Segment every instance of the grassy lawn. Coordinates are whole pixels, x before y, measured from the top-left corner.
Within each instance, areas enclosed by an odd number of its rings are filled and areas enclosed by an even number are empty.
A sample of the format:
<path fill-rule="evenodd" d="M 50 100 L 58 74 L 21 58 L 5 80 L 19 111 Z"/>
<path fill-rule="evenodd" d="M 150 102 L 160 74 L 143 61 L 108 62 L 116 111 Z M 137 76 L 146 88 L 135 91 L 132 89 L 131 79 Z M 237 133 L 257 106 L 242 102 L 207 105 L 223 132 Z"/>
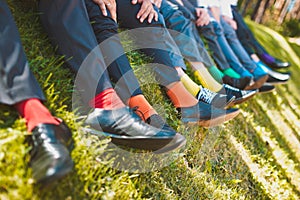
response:
<path fill-rule="evenodd" d="M 284 199 L 300 199 L 300 89 L 299 85 L 300 69 L 300 48 L 294 44 L 289 44 L 285 38 L 268 28 L 248 22 L 258 38 L 272 55 L 292 63 L 291 71 L 292 77 L 287 85 L 276 86 L 276 91 L 268 94 L 259 95 L 240 106 L 241 114 L 235 119 L 230 122 L 216 128 L 206 129 L 195 126 L 185 126 L 177 119 L 176 112 L 157 84 L 144 84 L 152 80 L 152 73 L 136 66 L 144 64 L 147 59 L 135 52 L 128 54 L 130 60 L 140 81 L 144 92 L 147 98 L 168 120 L 169 124 L 185 135 L 188 141 L 185 149 L 173 153 L 171 161 L 161 167 L 156 168 L 150 172 L 138 173 L 123 171 L 112 165 L 116 159 L 122 159 L 122 155 L 108 154 L 110 146 L 109 140 L 90 135 L 81 130 L 82 119 L 72 112 L 72 89 L 74 75 L 66 68 L 62 57 L 55 54 L 55 50 L 51 45 L 41 27 L 35 5 L 29 1 L 9 1 L 11 7 L 20 31 L 22 41 L 33 71 L 44 90 L 49 102 L 45 103 L 56 116 L 63 118 L 73 131 L 76 146 L 72 153 L 75 164 L 74 171 L 62 180 L 47 188 L 40 188 L 36 186 L 31 178 L 31 169 L 27 167 L 29 147 L 23 142 L 27 134 L 25 123 L 11 107 L 0 105 L 0 199 L 143 199 Z M 147 155 L 139 160 L 145 166 L 154 159 L 164 159 L 164 157 L 152 157 Z M 135 157 L 125 157 L 126 162 L 133 171 L 136 166 Z"/>

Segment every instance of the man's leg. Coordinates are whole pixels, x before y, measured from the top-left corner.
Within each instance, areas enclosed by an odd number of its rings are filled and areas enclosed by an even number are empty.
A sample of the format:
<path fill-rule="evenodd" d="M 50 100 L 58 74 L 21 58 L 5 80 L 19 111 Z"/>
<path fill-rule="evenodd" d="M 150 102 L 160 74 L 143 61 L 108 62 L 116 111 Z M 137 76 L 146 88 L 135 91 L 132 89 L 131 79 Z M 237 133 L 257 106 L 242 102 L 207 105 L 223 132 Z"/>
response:
<path fill-rule="evenodd" d="M 257 84 L 261 86 L 268 78 L 268 73 L 261 68 L 261 66 L 257 65 L 250 57 L 241 44 L 238 39 L 234 30 L 226 21 L 221 18 L 221 24 L 223 28 L 224 32 L 224 34 L 228 42 L 232 49 L 239 59 L 245 68 L 253 75 L 254 79 L 254 81 L 258 83 Z"/>
<path fill-rule="evenodd" d="M 283 68 L 287 67 L 291 64 L 290 63 L 281 61 L 281 60 L 275 58 L 269 54 L 266 50 L 257 40 L 250 29 L 249 29 L 242 16 L 238 11 L 237 7 L 236 6 L 232 6 L 232 10 L 233 16 L 238 25 L 237 34 L 242 44 L 245 48 L 249 55 L 256 53 L 259 57 L 264 62 L 270 66 L 276 68 Z"/>
<path fill-rule="evenodd" d="M 103 16 L 99 6 L 90 0 L 86 0 L 85 2 L 88 14 L 98 43 L 104 58 L 105 63 L 108 67 L 108 72 L 112 81 L 112 82 L 116 83 L 114 87 L 121 99 L 129 105 L 129 107 L 138 109 L 137 113 L 145 122 L 153 115 L 157 115 L 157 113 L 154 109 L 148 102 L 145 98 L 140 88 L 138 81 L 135 76 L 125 53 L 119 38 L 118 33 L 118 26 L 116 22 L 110 17 L 110 13 L 108 12 L 109 16 L 107 17 Z"/>
<path fill-rule="evenodd" d="M 48 109 L 40 102 L 45 99 L 40 87 L 29 68 L 28 62 L 25 55 L 17 28 L 7 4 L 2 1 L 0 3 L 0 57 L 0 102 L 9 105 L 13 105 L 26 120 L 27 129 L 32 134 L 27 138 L 32 141 L 30 144 L 32 148 L 30 162 L 32 169 L 33 176 L 38 183 L 46 184 L 48 182 L 56 180 L 65 175 L 72 170 L 73 164 L 68 150 L 66 146 L 72 145 L 72 134 L 66 125 L 51 115 Z"/>
<path fill-rule="evenodd" d="M 242 64 L 237 57 L 229 44 L 226 39 L 224 34 L 223 29 L 219 23 L 215 21 L 210 22 L 213 24 L 214 29 L 215 33 L 217 36 L 217 40 L 223 53 L 231 67 L 238 73 L 243 77 L 250 76 L 248 77 L 252 77 L 251 73 L 250 73 L 244 68 Z"/>
<path fill-rule="evenodd" d="M 72 56 L 73 58 L 67 60 L 68 64 L 77 72 L 77 79 L 79 76 L 82 85 L 75 85 L 79 88 L 85 90 L 80 93 L 84 95 L 85 104 L 95 108 L 86 118 L 85 123 L 91 127 L 90 131 L 98 130 L 107 134 L 113 138 L 112 141 L 129 147 L 146 149 L 151 150 L 157 150 L 158 146 L 161 148 L 167 145 L 173 145 L 167 150 L 172 150 L 181 146 L 185 143 L 185 138 L 171 129 L 161 129 L 153 127 L 141 121 L 141 119 L 128 108 L 123 103 L 113 88 L 108 74 L 105 65 L 100 48 L 98 46 L 97 40 L 90 24 L 85 4 L 83 0 L 41 0 L 40 3 L 41 16 L 43 24 L 52 40 L 58 47 L 59 52 L 68 58 Z M 138 139 L 141 135 L 144 139 L 143 142 Z M 146 144 L 139 144 L 146 141 Z M 156 145 L 157 141 L 159 145 Z"/>
<path fill-rule="evenodd" d="M 58 47 L 58 52 L 61 54 L 66 56 L 66 61 L 70 68 L 77 73 L 75 86 L 76 86 L 86 104 L 99 93 L 107 89 L 112 88 L 110 81 L 100 49 L 97 47 L 98 43 L 91 27 L 84 2 L 83 0 L 64 0 L 60 1 L 56 0 L 40 0 L 39 6 L 41 21 L 53 44 Z"/>

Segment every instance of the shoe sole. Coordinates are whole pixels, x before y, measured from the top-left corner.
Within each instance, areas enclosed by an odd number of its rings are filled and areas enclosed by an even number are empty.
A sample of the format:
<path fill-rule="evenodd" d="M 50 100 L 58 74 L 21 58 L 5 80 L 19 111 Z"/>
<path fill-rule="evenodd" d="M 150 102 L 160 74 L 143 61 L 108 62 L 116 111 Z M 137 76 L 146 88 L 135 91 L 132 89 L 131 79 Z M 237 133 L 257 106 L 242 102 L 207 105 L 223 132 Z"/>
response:
<path fill-rule="evenodd" d="M 246 101 L 255 96 L 258 92 L 254 92 L 244 98 L 240 98 L 236 99 L 235 98 L 234 105 L 240 104 Z"/>
<path fill-rule="evenodd" d="M 173 151 L 182 147 L 186 145 L 186 141 L 185 137 L 177 133 L 172 140 L 159 140 L 152 138 L 154 139 L 137 139 L 125 140 L 117 138 L 112 138 L 112 143 L 116 145 L 121 147 L 132 148 L 138 150 L 144 151 L 148 151 L 152 152 L 156 154 L 169 153 L 167 152 Z"/>
<path fill-rule="evenodd" d="M 142 136 L 136 136 L 120 135 L 109 133 L 101 131 L 91 128 L 83 127 L 85 128 L 81 128 L 81 130 L 87 133 L 89 133 L 98 136 L 103 137 L 107 137 L 119 139 L 124 140 L 132 140 L 136 139 L 143 140 L 149 139 L 166 140 L 172 140 L 174 136 L 159 136 L 161 137 L 146 136 L 140 135 Z"/>
<path fill-rule="evenodd" d="M 240 112 L 239 110 L 226 114 L 224 117 L 224 115 L 211 119 L 207 120 L 203 120 L 196 122 L 185 122 L 189 125 L 198 125 L 202 126 L 206 128 L 214 127 L 219 125 L 236 117 Z"/>
<path fill-rule="evenodd" d="M 257 93 L 261 94 L 273 92 L 275 89 L 276 88 L 272 88 L 272 89 L 265 91 L 260 91 Z"/>
<path fill-rule="evenodd" d="M 247 90 L 257 89 L 259 88 L 266 82 L 269 76 L 267 75 L 266 75 L 262 77 L 261 78 L 254 82 L 254 84 L 248 86 L 244 89 Z"/>
<path fill-rule="evenodd" d="M 267 81 L 265 82 L 273 85 L 276 85 L 287 84 L 288 80 L 284 81 L 270 82 Z"/>
<path fill-rule="evenodd" d="M 154 152 L 158 151 L 161 153 L 163 153 L 174 150 L 174 149 L 179 148 L 184 145 L 185 145 L 185 138 L 179 134 L 178 133 L 174 136 L 166 137 L 161 137 L 139 136 L 124 136 L 112 134 L 85 127 L 86 128 L 82 128 L 82 130 L 88 133 L 95 135 L 99 137 L 110 137 L 113 144 L 123 147 L 146 151 L 154 151 Z"/>
<path fill-rule="evenodd" d="M 185 137 L 180 134 L 177 133 L 174 138 L 169 144 L 162 148 L 154 152 L 154 153 L 159 154 L 166 153 L 180 148 L 186 145 L 186 141 Z M 171 142 L 174 141 L 173 143 Z"/>
<path fill-rule="evenodd" d="M 273 92 L 275 89 L 275 87 L 272 88 L 268 90 L 262 91 L 258 90 L 258 93 L 261 94 Z"/>

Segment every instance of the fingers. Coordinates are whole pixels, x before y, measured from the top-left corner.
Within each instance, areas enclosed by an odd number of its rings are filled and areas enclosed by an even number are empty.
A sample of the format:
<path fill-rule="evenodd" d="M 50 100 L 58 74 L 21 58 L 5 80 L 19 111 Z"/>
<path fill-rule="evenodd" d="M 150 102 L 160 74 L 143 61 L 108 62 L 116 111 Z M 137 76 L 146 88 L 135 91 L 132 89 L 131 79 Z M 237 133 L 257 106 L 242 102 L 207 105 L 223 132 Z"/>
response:
<path fill-rule="evenodd" d="M 158 21 L 158 15 L 156 11 L 155 10 L 151 11 L 151 12 L 148 17 L 148 23 L 151 23 L 153 19 L 156 21 Z"/>
<path fill-rule="evenodd" d="M 111 17 L 116 23 L 117 21 L 117 17 L 116 6 L 108 6 L 108 10 L 110 11 Z"/>
<path fill-rule="evenodd" d="M 210 18 L 208 14 L 203 12 L 197 12 L 198 18 L 196 21 L 196 25 L 199 26 L 204 26 L 209 24 L 210 22 Z"/>
<path fill-rule="evenodd" d="M 99 6 L 101 11 L 104 16 L 107 16 L 107 13 L 106 6 L 103 0 L 93 0 L 94 2 L 95 3 Z"/>
<path fill-rule="evenodd" d="M 146 18 L 148 18 L 148 22 L 151 23 L 153 19 L 156 21 L 158 20 L 158 15 L 156 11 L 154 9 L 151 2 L 149 1 L 144 1 L 142 4 L 142 5 L 139 12 L 138 11 L 137 17 L 140 21 L 142 24 Z"/>
<path fill-rule="evenodd" d="M 136 4 L 139 2 L 136 0 L 132 0 L 131 3 L 135 5 Z"/>
<path fill-rule="evenodd" d="M 232 28 L 235 30 L 237 30 L 237 25 L 236 21 L 233 20 L 231 24 Z"/>
<path fill-rule="evenodd" d="M 101 11 L 104 16 L 108 16 L 107 10 L 109 10 L 110 14 L 111 14 L 111 18 L 115 21 L 117 21 L 116 7 L 116 3 L 115 0 L 93 0 L 99 7 Z"/>

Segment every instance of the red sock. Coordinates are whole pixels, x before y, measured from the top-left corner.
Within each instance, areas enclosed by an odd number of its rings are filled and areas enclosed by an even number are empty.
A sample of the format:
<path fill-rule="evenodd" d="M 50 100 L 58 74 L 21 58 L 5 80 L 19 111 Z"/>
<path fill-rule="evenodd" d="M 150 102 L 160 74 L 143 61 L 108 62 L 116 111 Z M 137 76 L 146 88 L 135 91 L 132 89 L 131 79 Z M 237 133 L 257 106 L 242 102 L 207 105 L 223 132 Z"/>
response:
<path fill-rule="evenodd" d="M 89 105 L 92 107 L 96 108 L 100 108 L 108 110 L 116 109 L 125 107 L 125 105 L 121 100 L 113 88 L 109 88 L 96 95 L 96 97 L 91 100 L 90 99 Z"/>
<path fill-rule="evenodd" d="M 36 127 L 38 124 L 45 123 L 58 125 L 60 123 L 56 118 L 52 116 L 48 109 L 43 105 L 39 99 L 33 98 L 32 99 L 28 99 L 20 102 L 15 105 L 15 107 L 20 114 L 20 115 L 26 119 L 26 123 L 28 131 L 31 132 L 35 126 Z"/>

